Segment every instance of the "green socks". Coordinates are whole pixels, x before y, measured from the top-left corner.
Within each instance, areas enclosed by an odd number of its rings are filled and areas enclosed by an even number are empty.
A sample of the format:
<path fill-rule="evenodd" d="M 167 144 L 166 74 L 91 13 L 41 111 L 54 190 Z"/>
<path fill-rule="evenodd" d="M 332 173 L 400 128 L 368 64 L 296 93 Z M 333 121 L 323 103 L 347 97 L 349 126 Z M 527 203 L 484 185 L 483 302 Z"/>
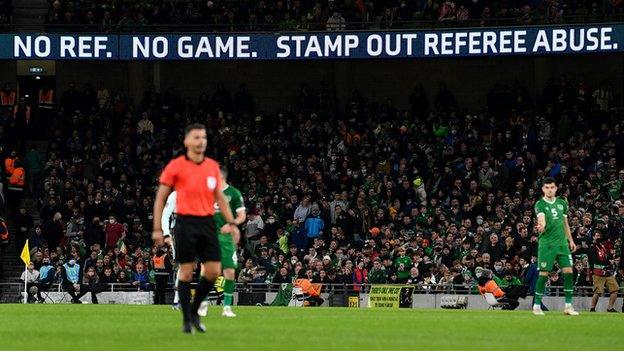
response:
<path fill-rule="evenodd" d="M 572 297 L 574 288 L 573 283 L 573 274 L 571 273 L 565 273 L 563 274 L 564 280 L 564 287 L 565 303 L 567 304 L 571 304 L 572 302 Z"/>
<path fill-rule="evenodd" d="M 223 305 L 224 307 L 231 306 L 233 301 L 233 294 L 235 286 L 234 280 L 225 280 L 223 289 L 224 289 L 223 295 L 224 295 Z"/>
<path fill-rule="evenodd" d="M 542 298 L 544 294 L 546 282 L 549 278 L 547 276 L 539 275 L 536 285 L 535 294 L 535 299 L 534 304 L 540 306 L 542 302 Z"/>
<path fill-rule="evenodd" d="M 573 273 L 563 273 L 564 283 L 565 304 L 571 304 L 572 302 L 573 290 L 574 292 Z M 540 275 L 538 278 L 535 291 L 535 298 L 534 305 L 541 305 L 542 301 L 542 298 L 544 294 L 546 281 L 547 281 L 549 277 Z"/>

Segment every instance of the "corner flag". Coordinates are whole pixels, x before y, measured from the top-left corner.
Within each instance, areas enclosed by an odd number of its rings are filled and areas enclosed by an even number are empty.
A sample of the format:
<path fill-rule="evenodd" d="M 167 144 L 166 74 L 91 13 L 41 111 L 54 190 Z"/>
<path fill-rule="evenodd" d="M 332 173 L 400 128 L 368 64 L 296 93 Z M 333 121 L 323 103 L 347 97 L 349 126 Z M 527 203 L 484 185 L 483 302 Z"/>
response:
<path fill-rule="evenodd" d="M 20 255 L 20 257 L 27 267 L 29 265 L 31 261 L 30 259 L 29 244 L 27 239 L 26 242 L 22 251 Z"/>

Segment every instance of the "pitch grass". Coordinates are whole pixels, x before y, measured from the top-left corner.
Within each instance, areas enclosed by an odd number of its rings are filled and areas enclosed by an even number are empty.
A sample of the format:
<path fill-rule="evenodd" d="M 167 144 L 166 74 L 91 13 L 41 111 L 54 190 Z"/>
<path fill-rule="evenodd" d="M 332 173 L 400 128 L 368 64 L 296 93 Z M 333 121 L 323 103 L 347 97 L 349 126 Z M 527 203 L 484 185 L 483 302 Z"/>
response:
<path fill-rule="evenodd" d="M 136 351 L 159 350 L 185 351 L 206 350 L 230 351 L 245 350 L 312 350 L 316 351 L 337 350 L 454 350 L 541 350 L 608 350 L 619 349 L 624 341 L 624 314 L 583 313 L 578 317 L 567 317 L 558 312 L 550 312 L 544 317 L 535 317 L 527 311 L 472 311 L 411 309 L 387 310 L 322 308 L 234 307 L 239 318 L 227 319 L 220 317 L 220 307 L 211 307 L 204 321 L 209 330 L 208 334 L 185 335 L 181 333 L 181 315 L 167 306 L 107 305 L 0 305 L 0 350 L 22 351 L 26 350 L 113 351 L 131 350 Z"/>

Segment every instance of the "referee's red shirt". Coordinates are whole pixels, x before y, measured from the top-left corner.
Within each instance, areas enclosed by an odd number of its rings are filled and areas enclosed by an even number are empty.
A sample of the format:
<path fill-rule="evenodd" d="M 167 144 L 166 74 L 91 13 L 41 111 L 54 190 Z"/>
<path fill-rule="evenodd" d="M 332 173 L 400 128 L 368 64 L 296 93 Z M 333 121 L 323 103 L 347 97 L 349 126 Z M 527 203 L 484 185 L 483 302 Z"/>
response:
<path fill-rule="evenodd" d="M 214 160 L 207 157 L 199 164 L 194 162 L 184 155 L 170 161 L 161 174 L 159 181 L 162 184 L 173 187 L 177 193 L 176 204 L 176 211 L 177 215 L 206 216 L 215 214 L 215 189 L 221 189 L 220 170 L 218 163 Z"/>

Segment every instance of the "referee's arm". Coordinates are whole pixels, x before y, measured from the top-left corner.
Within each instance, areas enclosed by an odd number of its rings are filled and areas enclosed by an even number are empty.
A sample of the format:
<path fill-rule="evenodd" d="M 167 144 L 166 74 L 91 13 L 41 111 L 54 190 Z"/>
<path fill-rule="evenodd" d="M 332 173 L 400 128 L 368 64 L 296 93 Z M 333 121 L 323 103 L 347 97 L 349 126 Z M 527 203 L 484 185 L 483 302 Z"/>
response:
<path fill-rule="evenodd" d="M 163 241 L 163 231 L 161 225 L 161 219 L 163 214 L 163 210 L 166 202 L 167 197 L 172 193 L 172 187 L 161 183 L 158 188 L 156 196 L 154 203 L 153 216 L 153 229 L 152 238 L 156 245 L 162 245 Z"/>

